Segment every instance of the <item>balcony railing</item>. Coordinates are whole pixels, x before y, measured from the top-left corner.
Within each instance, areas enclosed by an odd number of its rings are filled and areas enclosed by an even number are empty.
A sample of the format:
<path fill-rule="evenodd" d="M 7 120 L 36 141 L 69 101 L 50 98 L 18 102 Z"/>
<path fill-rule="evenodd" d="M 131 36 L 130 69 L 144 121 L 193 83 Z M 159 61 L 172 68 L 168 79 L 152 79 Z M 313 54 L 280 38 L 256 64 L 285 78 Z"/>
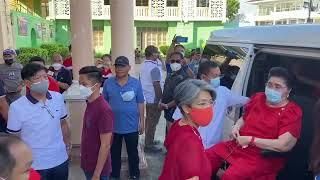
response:
<path fill-rule="evenodd" d="M 191 7 L 185 8 L 177 7 L 173 7 L 157 6 L 157 8 L 150 6 L 135 6 L 134 13 L 134 20 L 161 21 L 209 21 L 225 21 L 226 17 L 226 0 L 210 0 L 209 7 Z M 49 7 L 49 19 L 70 19 L 70 0 L 55 0 L 48 5 L 54 7 Z M 104 0 L 91 0 L 92 14 L 92 19 L 97 20 L 110 20 L 110 5 L 104 5 Z M 180 0 L 180 3 L 186 3 L 194 0 Z"/>

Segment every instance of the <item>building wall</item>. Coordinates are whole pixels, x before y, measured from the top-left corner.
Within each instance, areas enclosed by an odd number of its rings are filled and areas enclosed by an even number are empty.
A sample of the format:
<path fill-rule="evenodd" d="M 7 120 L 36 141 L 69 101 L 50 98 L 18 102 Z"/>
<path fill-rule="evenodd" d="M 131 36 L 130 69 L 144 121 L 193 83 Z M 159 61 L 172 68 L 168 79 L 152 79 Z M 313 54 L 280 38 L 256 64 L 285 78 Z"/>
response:
<path fill-rule="evenodd" d="M 55 26 L 54 22 L 50 21 L 48 21 L 40 17 L 29 15 L 31 14 L 19 13 L 21 12 L 12 11 L 11 14 L 13 27 L 14 41 L 15 39 L 16 48 L 27 47 L 35 47 L 39 46 L 44 43 L 51 43 L 55 42 L 55 34 L 54 32 Z M 22 26 L 18 24 L 22 19 L 25 23 L 25 24 L 22 28 Z M 35 33 L 34 43 L 32 43 L 32 32 Z M 24 29 L 24 33 L 21 33 L 21 30 L 19 32 L 19 28 L 20 28 Z"/>
<path fill-rule="evenodd" d="M 138 27 L 158 27 L 167 29 L 167 45 L 169 46 L 174 35 L 178 35 L 188 37 L 188 42 L 182 44 L 189 48 L 194 48 L 203 46 L 209 37 L 211 32 L 215 30 L 222 29 L 225 27 L 221 22 L 211 22 L 207 21 L 203 22 L 190 22 L 186 23 L 178 22 L 153 21 L 152 22 L 148 21 L 134 21 L 135 31 L 135 35 L 134 33 L 135 41 L 135 45 L 137 44 L 136 29 Z M 56 42 L 67 45 L 70 43 L 70 20 L 56 20 Z M 103 48 L 95 49 L 96 53 L 109 53 L 111 48 L 111 25 L 110 21 L 94 20 L 93 22 L 93 26 L 104 26 Z"/>

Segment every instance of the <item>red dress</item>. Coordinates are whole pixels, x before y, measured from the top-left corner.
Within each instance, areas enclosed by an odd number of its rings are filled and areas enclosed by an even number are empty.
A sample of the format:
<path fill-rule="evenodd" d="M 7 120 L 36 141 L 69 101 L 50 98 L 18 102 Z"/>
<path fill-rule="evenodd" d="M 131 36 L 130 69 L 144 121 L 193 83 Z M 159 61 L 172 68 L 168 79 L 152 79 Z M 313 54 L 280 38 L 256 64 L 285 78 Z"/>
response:
<path fill-rule="evenodd" d="M 180 120 L 173 124 L 166 138 L 165 142 L 165 146 L 167 150 L 167 155 L 166 155 L 162 172 L 158 180 L 185 180 L 193 177 L 198 176 L 200 180 L 211 180 L 211 166 L 204 149 L 200 135 L 197 129 L 188 125 L 180 126 L 179 124 Z"/>
<path fill-rule="evenodd" d="M 250 146 L 244 149 L 238 145 L 235 141 L 228 141 L 226 142 L 220 143 L 214 146 L 207 151 L 209 159 L 210 159 L 214 173 L 219 169 L 222 162 L 225 160 L 231 164 L 222 177 L 222 180 L 274 180 L 279 172 L 284 166 L 286 162 L 286 158 L 272 157 L 263 157 L 261 154 L 261 149 L 255 146 Z M 298 139 L 300 135 L 302 112 L 299 106 L 292 102 L 289 102 L 286 106 L 279 108 L 273 108 L 266 105 L 266 97 L 264 93 L 258 93 L 252 97 L 250 102 L 246 105 L 245 110 L 246 111 L 243 117 L 244 121 L 244 125 L 240 130 L 240 136 L 252 136 L 265 139 L 276 139 L 281 135 L 288 132 Z"/>

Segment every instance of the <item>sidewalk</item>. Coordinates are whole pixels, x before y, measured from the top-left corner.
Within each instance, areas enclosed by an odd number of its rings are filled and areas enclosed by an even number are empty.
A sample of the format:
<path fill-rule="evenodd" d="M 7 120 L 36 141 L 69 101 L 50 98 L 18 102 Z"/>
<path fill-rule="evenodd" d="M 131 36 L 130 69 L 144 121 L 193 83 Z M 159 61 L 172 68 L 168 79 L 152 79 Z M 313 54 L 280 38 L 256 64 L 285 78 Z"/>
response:
<path fill-rule="evenodd" d="M 146 155 L 147 163 L 148 166 L 146 172 L 142 172 L 142 176 L 141 176 L 140 180 L 157 180 L 161 172 L 164 158 L 164 151 L 165 153 L 164 149 L 163 152 L 158 154 L 144 154 Z M 71 164 L 70 166 L 69 173 L 70 171 L 69 178 L 71 180 L 85 180 L 85 178 L 82 171 L 80 167 L 80 163 L 79 159 L 73 159 Z M 165 120 L 162 116 L 157 127 L 155 138 L 160 141 L 163 142 L 165 137 L 165 129 L 166 125 Z M 143 144 L 144 142 L 144 135 L 140 137 L 140 143 Z M 121 180 L 126 180 L 129 178 L 124 177 L 123 176 Z"/>

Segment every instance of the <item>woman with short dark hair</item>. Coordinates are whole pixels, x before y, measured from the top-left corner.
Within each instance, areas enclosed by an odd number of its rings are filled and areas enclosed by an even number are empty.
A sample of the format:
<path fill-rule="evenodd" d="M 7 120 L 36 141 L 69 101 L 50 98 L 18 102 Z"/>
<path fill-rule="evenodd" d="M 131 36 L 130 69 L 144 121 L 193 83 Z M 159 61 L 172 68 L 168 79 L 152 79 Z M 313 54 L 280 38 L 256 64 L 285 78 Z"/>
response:
<path fill-rule="evenodd" d="M 181 111 L 184 117 L 173 124 L 165 140 L 165 145 L 167 152 L 162 173 L 158 180 L 182 180 L 193 179 L 210 180 L 211 176 L 211 168 L 209 160 L 206 155 L 202 142 L 201 137 L 197 129 L 200 127 L 206 126 L 211 122 L 213 115 L 213 110 L 212 105 L 216 97 L 216 94 L 209 84 L 200 80 L 186 80 L 177 86 L 174 92 L 174 99 Z"/>
<path fill-rule="evenodd" d="M 260 180 L 275 180 L 278 173 L 284 166 L 286 162 L 286 158 L 282 157 L 264 157 L 261 153 L 262 150 L 268 150 L 280 152 L 286 152 L 291 150 L 295 145 L 300 135 L 302 113 L 300 107 L 288 99 L 292 86 L 292 78 L 286 69 L 279 67 L 274 67 L 269 72 L 268 82 L 266 84 L 265 93 L 256 93 L 245 107 L 245 112 L 244 116 L 240 118 L 234 126 L 232 132 L 233 140 L 221 143 L 214 146 L 207 151 L 211 162 L 214 174 L 218 171 L 224 160 L 231 164 L 220 179 L 224 180 L 245 180 L 249 179 Z"/>

